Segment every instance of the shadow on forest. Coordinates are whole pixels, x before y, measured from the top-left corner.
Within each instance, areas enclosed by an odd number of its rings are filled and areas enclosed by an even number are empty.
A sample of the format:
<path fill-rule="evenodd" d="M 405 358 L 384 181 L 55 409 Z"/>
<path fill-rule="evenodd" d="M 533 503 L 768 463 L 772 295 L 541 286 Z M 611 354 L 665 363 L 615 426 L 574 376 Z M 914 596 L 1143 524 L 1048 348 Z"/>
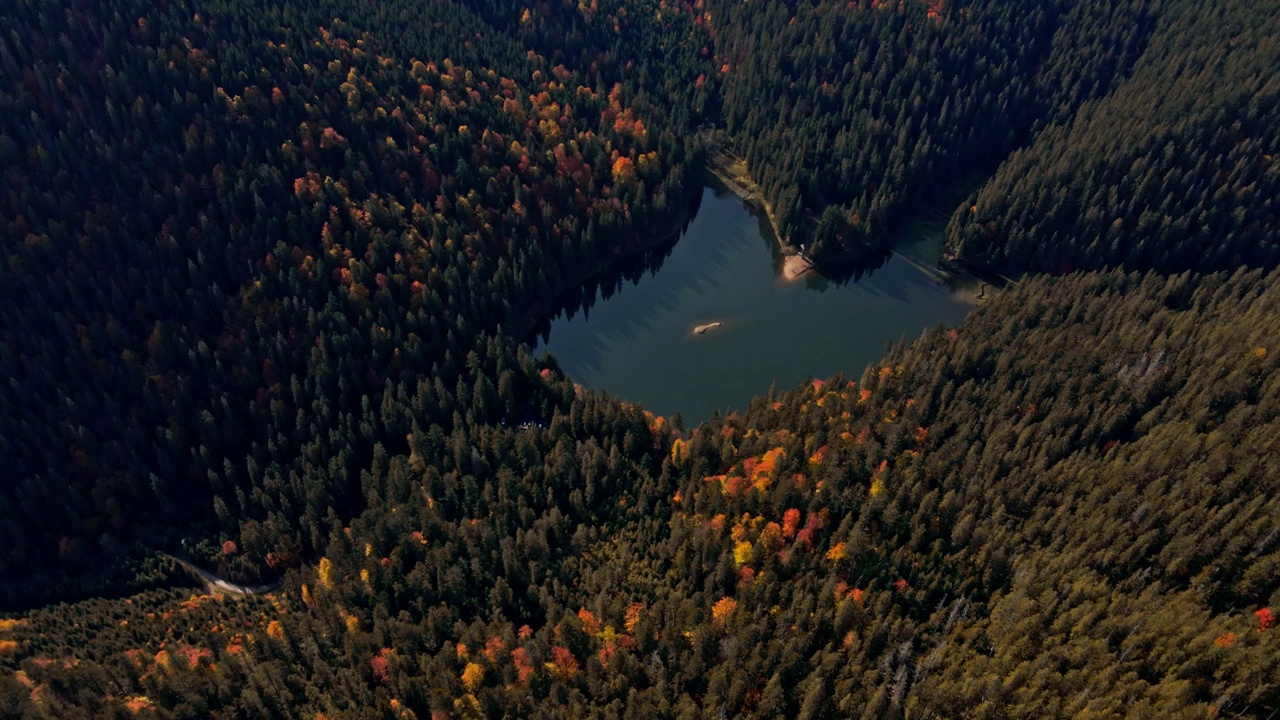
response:
<path fill-rule="evenodd" d="M 552 310 L 536 325 L 526 340 L 532 345 L 546 345 L 549 340 L 552 324 L 564 318 L 572 321 L 580 312 L 586 320 L 595 307 L 619 293 L 663 272 L 665 281 L 659 286 L 651 287 L 644 303 L 635 311 L 617 314 L 608 325 L 597 324 L 576 340 L 575 363 L 592 372 L 598 371 L 605 352 L 616 343 L 653 332 L 652 319 L 663 313 L 679 310 L 682 298 L 711 292 L 716 286 L 715 277 L 728 266 L 735 240 L 732 233 L 713 230 L 688 234 L 697 219 L 705 196 L 709 188 L 695 198 L 689 212 L 689 219 L 674 237 L 655 246 L 620 258 L 610 268 L 568 289 L 557 298 Z M 698 243 L 695 263 L 667 263 L 681 241 Z M 702 223 L 715 219 L 703 216 Z"/>

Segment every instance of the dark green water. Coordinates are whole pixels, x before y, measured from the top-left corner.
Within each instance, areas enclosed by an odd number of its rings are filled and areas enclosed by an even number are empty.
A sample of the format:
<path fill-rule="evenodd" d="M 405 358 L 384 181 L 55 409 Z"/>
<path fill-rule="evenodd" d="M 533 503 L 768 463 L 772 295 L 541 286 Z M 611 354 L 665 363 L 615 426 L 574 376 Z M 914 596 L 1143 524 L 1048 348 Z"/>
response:
<path fill-rule="evenodd" d="M 782 390 L 810 377 L 824 378 L 842 372 L 855 377 L 882 356 L 889 342 L 915 338 L 934 324 L 958 325 L 971 308 L 910 263 L 896 256 L 862 279 L 837 285 L 814 276 L 789 283 L 781 279 L 781 261 L 769 228 L 726 189 L 708 187 L 688 228 L 655 271 L 656 262 L 629 269 L 630 281 L 617 276 L 604 279 L 604 286 L 620 286 L 609 298 L 596 297 L 587 309 L 554 318 L 544 344 L 575 382 L 639 404 L 659 415 L 683 414 L 686 426 L 707 419 L 713 412 L 739 409 L 774 385 Z M 903 254 L 914 257 L 931 252 L 929 239 L 911 238 Z M 693 326 L 718 321 L 724 324 L 702 335 L 692 335 Z"/>

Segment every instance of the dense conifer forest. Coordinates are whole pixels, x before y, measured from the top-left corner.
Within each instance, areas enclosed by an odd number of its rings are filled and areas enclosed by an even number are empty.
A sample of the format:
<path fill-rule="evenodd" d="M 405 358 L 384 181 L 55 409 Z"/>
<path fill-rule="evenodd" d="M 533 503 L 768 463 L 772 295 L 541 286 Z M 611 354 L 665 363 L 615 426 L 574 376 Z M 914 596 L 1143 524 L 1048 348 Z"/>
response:
<path fill-rule="evenodd" d="M 1280 453 L 1279 163 L 1280 3 L 1089 0 L 1077 2 L 601 0 L 570 2 L 281 0 L 15 0 L 0 9 L 0 529 L 0 715 L 20 717 L 1065 717 L 1271 717 L 1280 712 Z M 692 427 L 582 387 L 523 340 L 583 280 L 681 230 L 712 151 L 742 156 L 777 226 L 823 266 L 887 247 L 908 211 L 961 194 L 946 231 L 947 257 L 957 265 L 1027 276 L 985 301 L 957 328 L 933 328 L 864 371 L 761 394 L 745 410 Z"/>

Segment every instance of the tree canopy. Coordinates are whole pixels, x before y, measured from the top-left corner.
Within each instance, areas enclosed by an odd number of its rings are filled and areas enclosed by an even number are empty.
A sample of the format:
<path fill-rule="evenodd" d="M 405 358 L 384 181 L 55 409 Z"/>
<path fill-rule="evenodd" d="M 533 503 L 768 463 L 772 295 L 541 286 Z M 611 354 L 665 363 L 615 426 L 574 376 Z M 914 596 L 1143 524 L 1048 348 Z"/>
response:
<path fill-rule="evenodd" d="M 1280 709 L 1274 612 L 1280 609 L 1276 232 L 1277 4 L 1226 0 L 1209 10 L 1178 0 L 1065 3 L 599 0 L 564 3 L 421 1 L 15 0 L 0 12 L 0 464 L 0 704 L 18 717 L 905 717 L 1076 715 L 1266 718 Z M 680 231 L 714 152 L 740 155 L 782 234 L 807 240 L 820 267 L 888 246 L 906 211 L 965 191 L 946 231 L 950 259 L 975 268 L 1037 272 L 984 302 L 960 328 L 935 328 L 864 371 L 761 395 L 744 411 L 693 427 L 582 387 L 522 341 L 585 278 Z M 203 583 L 183 562 L 266 592 L 244 596 Z"/>

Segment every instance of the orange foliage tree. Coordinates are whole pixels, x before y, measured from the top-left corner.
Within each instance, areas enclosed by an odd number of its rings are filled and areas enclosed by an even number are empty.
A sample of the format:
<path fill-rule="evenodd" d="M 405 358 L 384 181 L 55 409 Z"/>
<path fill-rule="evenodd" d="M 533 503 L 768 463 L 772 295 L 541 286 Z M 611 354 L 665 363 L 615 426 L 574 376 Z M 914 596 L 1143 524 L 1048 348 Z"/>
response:
<path fill-rule="evenodd" d="M 586 608 L 581 608 L 578 612 L 578 618 L 582 621 L 585 631 L 590 635 L 594 636 L 600 634 L 602 626 L 598 618 Z"/>
<path fill-rule="evenodd" d="M 644 607 L 642 603 L 638 602 L 632 602 L 628 608 L 624 620 L 624 625 L 628 633 L 634 633 Z"/>
<path fill-rule="evenodd" d="M 614 162 L 612 166 L 612 173 L 615 184 L 624 184 L 635 179 L 635 169 L 633 161 L 629 158 L 624 156 L 620 156 Z"/>
<path fill-rule="evenodd" d="M 715 603 L 712 608 L 712 614 L 713 624 L 718 628 L 722 628 L 731 614 L 736 610 L 738 603 L 732 598 L 725 596 Z"/>
<path fill-rule="evenodd" d="M 577 673 L 580 667 L 579 662 L 570 650 L 563 646 L 554 646 L 552 649 L 552 661 L 547 665 L 551 670 L 558 675 L 566 678 L 571 677 Z"/>
<path fill-rule="evenodd" d="M 792 508 L 785 511 L 783 515 L 782 532 L 782 538 L 787 539 L 794 538 L 799 528 L 801 513 L 797 508 Z"/>

